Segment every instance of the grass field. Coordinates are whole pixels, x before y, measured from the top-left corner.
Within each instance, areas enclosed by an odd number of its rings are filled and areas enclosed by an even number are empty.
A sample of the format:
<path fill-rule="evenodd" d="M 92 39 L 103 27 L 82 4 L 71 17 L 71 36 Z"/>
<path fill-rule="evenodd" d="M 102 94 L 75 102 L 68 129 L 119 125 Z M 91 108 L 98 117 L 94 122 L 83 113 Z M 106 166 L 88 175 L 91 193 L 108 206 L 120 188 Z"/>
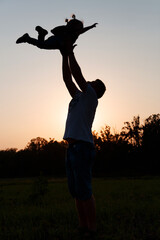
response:
<path fill-rule="evenodd" d="M 0 240 L 79 240 L 76 230 L 78 225 L 78 221 L 73 200 L 68 193 L 67 184 L 65 179 L 50 180 L 48 184 L 42 179 L 22 179 L 8 180 L 0 179 Z M 96 200 L 97 212 L 98 234 L 97 239 L 106 240 L 156 240 L 160 239 L 160 178 L 144 179 L 93 179 L 93 189 Z"/>

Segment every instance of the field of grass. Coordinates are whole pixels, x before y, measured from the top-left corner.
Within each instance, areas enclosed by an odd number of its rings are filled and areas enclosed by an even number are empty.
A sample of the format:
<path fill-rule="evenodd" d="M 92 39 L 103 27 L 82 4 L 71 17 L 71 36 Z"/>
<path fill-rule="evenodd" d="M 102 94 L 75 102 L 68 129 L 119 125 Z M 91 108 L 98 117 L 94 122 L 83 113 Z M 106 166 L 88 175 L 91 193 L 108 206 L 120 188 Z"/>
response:
<path fill-rule="evenodd" d="M 42 179 L 22 179 L 8 180 L 0 179 L 0 240 L 79 240 L 76 230 L 78 225 L 78 221 L 73 199 L 69 196 L 66 180 L 64 179 L 51 180 L 47 183 Z M 148 178 L 143 179 L 93 179 L 93 189 L 96 200 L 97 212 L 98 234 L 97 239 L 106 240 L 160 240 L 160 178 Z"/>

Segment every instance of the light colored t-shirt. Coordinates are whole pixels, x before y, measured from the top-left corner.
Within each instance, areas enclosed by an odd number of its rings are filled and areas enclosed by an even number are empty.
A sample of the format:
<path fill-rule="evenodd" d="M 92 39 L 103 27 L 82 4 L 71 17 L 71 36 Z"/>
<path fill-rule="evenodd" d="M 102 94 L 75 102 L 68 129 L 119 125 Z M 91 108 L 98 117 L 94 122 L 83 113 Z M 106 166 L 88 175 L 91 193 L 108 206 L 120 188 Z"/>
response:
<path fill-rule="evenodd" d="M 96 110 L 97 104 L 98 106 L 98 101 L 96 93 L 89 83 L 88 82 L 87 87 L 85 92 L 82 92 L 78 90 L 74 97 L 71 101 L 69 105 L 68 113 L 65 130 L 64 137 L 63 137 L 66 141 L 68 137 L 69 138 L 80 140 L 93 143 L 92 129 L 92 125 L 94 118 Z"/>

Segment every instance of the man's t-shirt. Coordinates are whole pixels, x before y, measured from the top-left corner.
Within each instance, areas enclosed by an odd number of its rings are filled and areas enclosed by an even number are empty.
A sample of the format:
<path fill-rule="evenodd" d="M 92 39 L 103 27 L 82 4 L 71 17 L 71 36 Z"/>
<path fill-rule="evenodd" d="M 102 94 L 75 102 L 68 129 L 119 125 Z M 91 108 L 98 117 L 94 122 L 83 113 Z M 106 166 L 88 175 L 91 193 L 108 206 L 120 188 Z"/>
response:
<path fill-rule="evenodd" d="M 89 83 L 87 85 L 86 91 L 82 92 L 78 90 L 74 97 L 71 101 L 69 105 L 68 114 L 67 118 L 65 132 L 63 137 L 66 141 L 69 137 L 76 140 L 80 140 L 93 143 L 92 129 L 92 125 L 94 118 L 96 110 L 97 104 L 98 106 L 98 101 L 96 93 Z"/>

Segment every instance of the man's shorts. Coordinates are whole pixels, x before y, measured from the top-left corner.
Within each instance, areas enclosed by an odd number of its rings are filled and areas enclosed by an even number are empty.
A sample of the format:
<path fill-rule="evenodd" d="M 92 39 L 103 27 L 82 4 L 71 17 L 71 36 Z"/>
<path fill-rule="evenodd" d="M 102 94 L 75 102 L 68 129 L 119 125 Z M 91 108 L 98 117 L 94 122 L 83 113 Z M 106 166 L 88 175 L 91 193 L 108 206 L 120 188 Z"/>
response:
<path fill-rule="evenodd" d="M 77 141 L 76 143 L 70 144 L 67 150 L 66 163 L 66 171 L 68 180 L 68 184 L 69 190 L 73 198 L 75 198 L 79 200 L 87 200 L 91 198 L 92 194 L 92 188 L 91 184 L 92 174 L 92 168 L 94 163 L 95 155 L 95 149 L 94 144 L 87 142 L 81 141 Z"/>

